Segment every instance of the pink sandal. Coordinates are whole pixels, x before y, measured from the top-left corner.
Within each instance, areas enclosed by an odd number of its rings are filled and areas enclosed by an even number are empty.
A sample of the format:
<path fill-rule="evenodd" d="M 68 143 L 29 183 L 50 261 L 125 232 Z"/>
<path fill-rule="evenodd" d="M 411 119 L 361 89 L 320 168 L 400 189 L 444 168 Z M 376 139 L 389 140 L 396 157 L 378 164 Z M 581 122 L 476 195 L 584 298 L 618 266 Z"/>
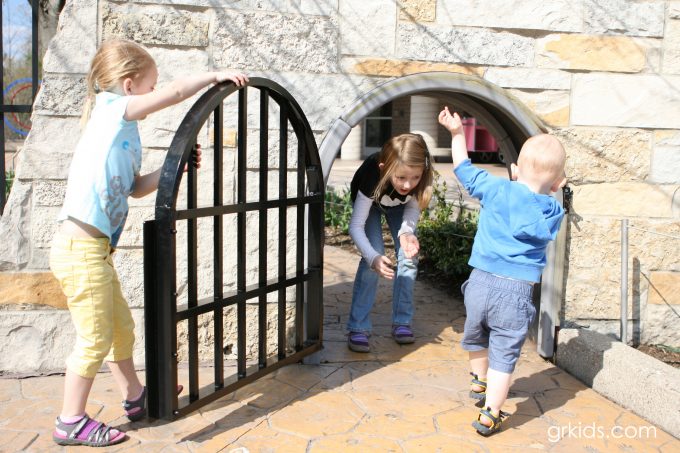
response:
<path fill-rule="evenodd" d="M 113 428 L 84 415 L 79 421 L 69 424 L 63 422 L 58 416 L 55 422 L 56 427 L 52 437 L 55 443 L 64 446 L 76 446 L 81 445 L 95 447 L 104 447 L 114 445 L 119 443 L 126 439 L 126 434 L 118 429 Z"/>

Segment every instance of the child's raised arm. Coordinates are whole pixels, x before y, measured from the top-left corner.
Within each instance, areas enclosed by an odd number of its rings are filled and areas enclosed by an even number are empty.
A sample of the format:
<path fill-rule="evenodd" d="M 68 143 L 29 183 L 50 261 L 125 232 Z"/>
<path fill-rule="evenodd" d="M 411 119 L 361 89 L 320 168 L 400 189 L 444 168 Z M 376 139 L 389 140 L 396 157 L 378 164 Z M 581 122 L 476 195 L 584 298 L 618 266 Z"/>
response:
<path fill-rule="evenodd" d="M 446 106 L 440 113 L 438 117 L 439 123 L 447 129 L 452 134 L 452 157 L 454 169 L 461 163 L 468 158 L 467 147 L 462 122 L 458 114 L 455 111 L 452 115 Z"/>
<path fill-rule="evenodd" d="M 125 119 L 129 121 L 139 120 L 144 118 L 149 114 L 178 103 L 188 98 L 196 93 L 203 88 L 214 83 L 218 83 L 230 80 L 238 86 L 242 86 L 248 82 L 248 77 L 244 74 L 228 72 L 210 72 L 202 74 L 189 76 L 174 80 L 162 88 L 144 94 L 136 95 L 126 86 L 123 87 L 126 95 L 133 95 L 127 105 Z"/>

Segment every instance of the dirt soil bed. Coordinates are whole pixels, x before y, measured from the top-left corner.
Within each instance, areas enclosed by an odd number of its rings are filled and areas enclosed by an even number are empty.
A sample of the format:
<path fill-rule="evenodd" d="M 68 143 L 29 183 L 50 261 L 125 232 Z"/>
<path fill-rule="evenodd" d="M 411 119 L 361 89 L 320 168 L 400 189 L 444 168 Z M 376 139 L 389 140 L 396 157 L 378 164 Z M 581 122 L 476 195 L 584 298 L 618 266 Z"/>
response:
<path fill-rule="evenodd" d="M 640 345 L 636 348 L 642 352 L 655 358 L 676 368 L 680 368 L 680 352 L 676 352 L 666 347 L 658 345 Z"/>

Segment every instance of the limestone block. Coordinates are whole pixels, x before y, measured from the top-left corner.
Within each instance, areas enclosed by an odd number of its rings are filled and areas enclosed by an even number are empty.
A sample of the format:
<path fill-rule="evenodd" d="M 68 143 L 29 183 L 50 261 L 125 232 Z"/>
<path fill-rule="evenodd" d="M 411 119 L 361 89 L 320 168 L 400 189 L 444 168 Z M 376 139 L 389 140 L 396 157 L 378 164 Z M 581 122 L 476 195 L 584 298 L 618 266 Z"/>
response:
<path fill-rule="evenodd" d="M 66 181 L 37 180 L 34 184 L 34 206 L 50 206 L 48 207 L 62 206 L 66 190 Z"/>
<path fill-rule="evenodd" d="M 464 65 L 430 62 L 426 62 L 403 60 L 397 60 L 370 58 L 353 58 L 343 58 L 341 63 L 343 72 L 373 76 L 394 77 L 399 77 L 422 72 L 441 71 L 482 76 L 484 72 L 483 68 Z"/>
<path fill-rule="evenodd" d="M 19 156 L 19 164 L 17 168 L 17 179 L 25 179 L 42 178 L 46 179 L 65 180 L 68 176 L 72 155 L 72 149 L 68 149 L 62 152 L 62 148 L 53 149 L 48 141 L 43 143 L 30 146 L 25 146 Z"/>
<path fill-rule="evenodd" d="M 47 247 L 36 247 L 38 246 L 31 247 L 30 254 L 30 258 L 26 269 L 39 270 L 49 270 L 49 260 L 50 250 L 51 244 Z"/>
<path fill-rule="evenodd" d="M 545 123 L 550 126 L 556 127 L 569 125 L 570 101 L 568 91 L 549 90 L 543 91 L 527 91 L 513 89 L 506 91 L 514 96 Z"/>
<path fill-rule="evenodd" d="M 399 20 L 407 20 L 417 22 L 433 22 L 436 17 L 436 0 L 403 0 L 400 2 L 399 13 Z"/>
<path fill-rule="evenodd" d="M 651 153 L 651 132 L 639 130 L 582 128 L 578 127 L 557 129 L 552 131 L 561 141 L 567 153 L 566 171 L 570 183 L 580 185 L 590 183 L 630 181 L 642 182 L 646 179 L 649 172 L 649 157 Z"/>
<path fill-rule="evenodd" d="M 86 96 L 86 91 L 85 78 L 82 76 L 68 76 L 46 75 L 43 79 L 42 84 L 35 101 L 34 106 L 34 115 L 80 116 Z"/>
<path fill-rule="evenodd" d="M 41 306 L 46 306 L 59 309 L 66 309 L 66 299 L 57 280 L 51 272 L 12 272 L 0 274 L 0 287 L 4 288 L 0 294 L 0 304 L 3 308 L 12 310 L 27 309 L 34 309 Z"/>
<path fill-rule="evenodd" d="M 680 20 L 667 20 L 666 25 L 663 43 L 663 51 L 662 68 L 664 73 L 678 73 L 680 66 L 680 62 L 678 61 L 680 58 Z"/>
<path fill-rule="evenodd" d="M 145 221 L 153 219 L 155 210 L 154 207 L 130 207 L 127 219 L 121 236 L 118 245 L 120 247 L 141 247 L 143 244 L 143 225 Z"/>
<path fill-rule="evenodd" d="M 569 274 L 566 284 L 564 315 L 566 319 L 618 319 L 620 311 L 621 255 L 621 228 L 619 219 L 593 218 L 585 218 L 574 221 L 574 225 L 570 225 L 568 250 Z M 676 272 L 680 270 L 680 248 L 668 246 L 669 238 L 651 233 L 651 231 L 680 238 L 680 225 L 673 221 L 658 221 L 642 219 L 630 219 L 629 224 L 629 249 L 628 286 L 629 302 L 628 313 L 633 317 L 639 312 L 640 302 L 647 299 L 643 296 L 648 290 L 647 279 L 652 270 L 659 270 Z M 633 301 L 638 308 L 634 310 Z"/>
<path fill-rule="evenodd" d="M 680 131 L 676 130 L 658 130 L 654 132 L 654 142 L 656 146 L 672 147 L 673 146 L 680 146 Z"/>
<path fill-rule="evenodd" d="M 673 74 L 675 75 L 680 74 L 680 50 L 676 49 L 665 49 L 663 53 L 663 57 L 661 65 L 662 71 L 665 74 Z"/>
<path fill-rule="evenodd" d="M 147 49 L 156 63 L 159 72 L 158 83 L 159 88 L 170 81 L 183 76 L 190 75 L 211 70 L 209 53 L 202 49 L 174 48 L 163 48 L 155 47 Z"/>
<path fill-rule="evenodd" d="M 337 72 L 338 38 L 338 29 L 333 19 L 322 17 L 291 15 L 263 12 L 238 12 L 226 10 L 215 15 L 215 24 L 212 34 L 212 45 L 215 65 L 220 68 L 246 68 L 249 74 L 259 70 L 292 71 L 319 73 Z"/>
<path fill-rule="evenodd" d="M 572 93 L 572 110 L 571 119 L 573 125 L 656 128 L 661 129 L 680 129 L 680 76 L 601 74 L 576 74 L 574 78 Z M 653 109 L 648 107 L 654 105 Z"/>
<path fill-rule="evenodd" d="M 223 320 L 224 342 L 224 360 L 235 360 L 238 354 L 237 339 L 237 323 L 235 306 L 225 308 Z M 214 322 L 211 313 L 199 317 L 198 334 L 199 356 L 204 360 L 214 360 Z M 245 353 L 248 358 L 256 358 L 258 351 L 258 306 L 249 302 L 246 306 L 246 349 Z M 267 344 L 267 349 L 270 353 L 277 350 L 277 340 L 278 310 L 276 304 L 267 304 L 267 323 L 268 327 Z M 289 302 L 286 306 L 286 335 L 289 352 L 294 346 L 294 304 Z M 179 323 L 178 328 L 178 361 L 186 361 L 188 356 L 187 346 L 188 342 L 186 323 Z"/>
<path fill-rule="evenodd" d="M 31 217 L 31 199 L 32 189 L 31 184 L 15 179 L 13 186 L 6 203 L 3 214 L 0 218 L 0 258 L 0 271 L 17 270 L 24 268 L 28 262 L 30 253 L 29 246 Z"/>
<path fill-rule="evenodd" d="M 368 2 L 361 0 L 343 0 L 339 2 L 340 50 L 341 54 L 360 55 L 393 56 L 395 49 L 395 30 L 397 19 L 397 2 L 389 0 L 375 0 Z"/>
<path fill-rule="evenodd" d="M 47 207 L 33 206 L 31 217 L 31 245 L 34 247 L 49 247 L 57 227 L 56 220 L 61 207 Z"/>
<path fill-rule="evenodd" d="M 650 284 L 647 302 L 649 304 L 666 305 L 680 305 L 680 273 L 676 272 L 652 271 L 650 274 Z"/>
<path fill-rule="evenodd" d="M 534 39 L 506 32 L 500 32 L 484 29 L 458 29 L 447 26 L 440 26 L 408 23 L 404 22 L 397 25 L 397 33 L 396 56 L 400 58 L 453 63 L 460 63 L 505 66 L 529 66 L 533 63 L 534 49 Z"/>
<path fill-rule="evenodd" d="M 676 1 L 670 1 L 668 5 L 668 18 L 671 19 L 680 19 L 680 2 Z"/>
<path fill-rule="evenodd" d="M 0 319 L 0 336 L 3 340 L 0 344 L 0 353 L 3 357 L 2 370 L 8 373 L 51 372 L 65 369 L 65 359 L 72 350 L 75 334 L 69 311 L 51 309 L 36 311 L 5 311 Z"/>
<path fill-rule="evenodd" d="M 536 46 L 537 50 L 535 63 L 537 67 L 546 68 L 555 68 L 577 70 L 618 72 L 642 72 L 650 69 L 648 54 L 658 43 L 654 41 L 618 36 L 579 35 L 575 34 L 552 34 L 537 40 Z"/>
<path fill-rule="evenodd" d="M 660 146 L 658 145 L 654 147 L 651 162 L 650 181 L 655 183 L 680 184 L 680 146 Z"/>
<path fill-rule="evenodd" d="M 645 344 L 661 344 L 677 348 L 680 347 L 680 329 L 677 329 L 677 321 L 680 310 L 680 305 L 673 305 L 669 306 L 665 305 L 647 305 L 642 323 L 641 334 L 641 342 Z M 677 285 L 675 290 L 677 293 Z"/>
<path fill-rule="evenodd" d="M 104 39 L 119 37 L 132 40 L 143 45 L 154 44 L 197 47 L 207 46 L 209 42 L 208 36 L 209 18 L 203 13 L 158 6 L 142 7 L 133 4 L 125 3 L 121 5 L 107 3 L 102 10 L 102 34 Z"/>
<path fill-rule="evenodd" d="M 95 53 L 97 45 L 97 2 L 93 0 L 79 0 L 66 3 L 60 15 L 59 24 L 55 38 L 50 41 L 43 63 L 43 70 L 47 73 L 79 73 L 84 74 L 88 72 L 91 61 Z"/>
<path fill-rule="evenodd" d="M 573 208 L 575 213 L 581 216 L 599 216 L 603 215 L 621 217 L 635 217 L 672 218 L 673 196 L 678 186 L 628 182 L 621 182 L 617 183 L 609 183 L 574 186 Z"/>
<path fill-rule="evenodd" d="M 444 25 L 453 25 L 513 29 L 528 29 L 556 31 L 581 32 L 583 27 L 581 4 L 564 0 L 545 2 L 538 0 L 532 0 L 517 2 L 486 0 L 441 0 L 438 5 L 437 12 L 437 23 Z"/>
<path fill-rule="evenodd" d="M 569 90 L 571 87 L 571 74 L 565 71 L 549 69 L 529 68 L 509 68 L 491 67 L 486 70 L 484 77 L 486 80 L 499 86 L 505 88 L 545 90 Z"/>
<path fill-rule="evenodd" d="M 140 248 L 121 248 L 117 249 L 113 256 L 114 266 L 118 274 L 120 280 L 124 295 L 130 307 L 142 308 L 144 305 L 144 273 L 143 250 L 140 246 Z"/>
<path fill-rule="evenodd" d="M 348 75 L 347 74 L 337 75 L 311 74 L 268 72 L 264 72 L 253 75 L 269 78 L 285 87 L 296 100 L 309 121 L 311 128 L 322 137 L 330 123 L 345 112 L 358 96 L 362 95 L 384 82 L 384 78 Z M 321 140 L 317 140 L 318 145 Z"/>
<path fill-rule="evenodd" d="M 635 36 L 662 37 L 664 33 L 665 1 L 633 2 L 625 0 L 584 0 L 583 5 L 583 16 L 585 25 L 584 32 L 595 34 L 621 34 Z"/>
<path fill-rule="evenodd" d="M 55 153 L 60 154 L 62 159 L 64 154 L 69 155 L 74 151 L 81 133 L 80 122 L 80 117 L 73 116 L 69 117 L 46 116 L 36 114 L 33 118 L 32 127 L 24 143 L 24 148 L 29 149 L 37 146 L 50 149 Z M 44 175 L 40 168 L 34 168 L 39 173 L 31 173 L 31 177 L 37 179 Z"/>

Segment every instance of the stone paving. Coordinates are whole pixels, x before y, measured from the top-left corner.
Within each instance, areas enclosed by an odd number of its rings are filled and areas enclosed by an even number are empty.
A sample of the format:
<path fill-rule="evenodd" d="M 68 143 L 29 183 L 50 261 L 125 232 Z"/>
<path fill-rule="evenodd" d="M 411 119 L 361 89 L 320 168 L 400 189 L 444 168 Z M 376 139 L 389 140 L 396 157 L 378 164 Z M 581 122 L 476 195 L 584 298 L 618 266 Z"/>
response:
<path fill-rule="evenodd" d="M 349 310 L 353 275 L 359 256 L 326 246 L 324 283 L 325 339 L 320 365 L 290 365 L 205 407 L 191 415 L 173 422 L 153 420 L 131 423 L 123 419 L 119 393 L 109 373 L 100 373 L 95 381 L 87 413 L 126 431 L 130 438 L 122 444 L 96 451 L 192 452 L 513 452 L 539 451 L 562 452 L 680 452 L 680 441 L 620 406 L 614 404 L 536 354 L 534 345 L 527 342 L 518 365 L 506 410 L 512 414 L 501 432 L 489 438 L 480 437 L 470 425 L 479 411 L 467 396 L 469 379 L 466 355 L 459 345 L 464 323 L 463 302 L 420 281 L 416 283 L 415 345 L 398 346 L 390 337 L 390 286 L 382 280 L 373 317 L 372 353 L 359 354 L 348 351 L 343 327 Z M 61 406 L 63 375 L 18 379 L 0 378 L 0 452 L 86 451 L 87 447 L 58 448 L 51 440 L 52 423 Z M 211 379 L 212 369 L 204 368 L 202 382 Z"/>

